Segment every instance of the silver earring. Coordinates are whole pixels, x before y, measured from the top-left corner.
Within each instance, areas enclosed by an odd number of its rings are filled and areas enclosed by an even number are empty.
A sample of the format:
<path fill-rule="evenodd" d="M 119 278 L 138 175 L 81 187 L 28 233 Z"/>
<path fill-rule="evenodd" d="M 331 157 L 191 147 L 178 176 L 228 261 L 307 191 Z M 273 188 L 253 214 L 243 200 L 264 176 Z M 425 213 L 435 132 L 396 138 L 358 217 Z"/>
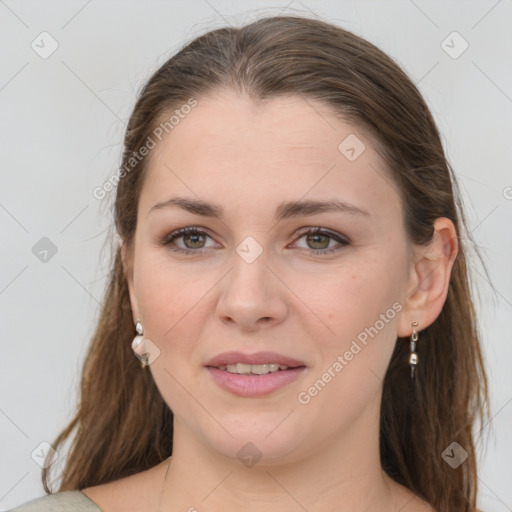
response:
<path fill-rule="evenodd" d="M 148 364 L 146 352 L 141 344 L 144 342 L 144 330 L 141 322 L 138 319 L 134 327 L 137 333 L 132 342 L 131 346 L 137 358 L 141 361 L 141 365 L 144 369 Z"/>
<path fill-rule="evenodd" d="M 413 328 L 413 332 L 410 339 L 410 350 L 409 363 L 411 370 L 411 379 L 414 380 L 415 374 L 415 369 L 418 363 L 418 355 L 416 352 L 416 343 L 418 340 L 418 334 L 416 328 L 418 326 L 418 322 L 414 322 L 411 324 Z"/>

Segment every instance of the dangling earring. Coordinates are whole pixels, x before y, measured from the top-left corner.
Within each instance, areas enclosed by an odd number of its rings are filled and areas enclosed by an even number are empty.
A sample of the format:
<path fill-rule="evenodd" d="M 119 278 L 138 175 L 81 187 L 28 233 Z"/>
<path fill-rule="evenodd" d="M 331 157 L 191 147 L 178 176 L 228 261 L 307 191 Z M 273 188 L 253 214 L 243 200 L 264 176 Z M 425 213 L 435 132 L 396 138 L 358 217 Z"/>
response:
<path fill-rule="evenodd" d="M 145 349 L 145 347 L 141 347 L 141 345 L 144 341 L 144 329 L 139 319 L 135 325 L 135 329 L 138 334 L 134 338 L 132 342 L 132 349 L 137 357 L 141 362 L 141 367 L 144 368 L 148 365 L 147 356 Z"/>
<path fill-rule="evenodd" d="M 410 339 L 410 349 L 409 364 L 411 368 L 411 379 L 414 380 L 415 374 L 415 369 L 418 363 L 418 356 L 416 352 L 416 343 L 418 340 L 418 334 L 416 330 L 418 323 L 414 322 L 411 324 L 413 328 L 413 332 Z"/>

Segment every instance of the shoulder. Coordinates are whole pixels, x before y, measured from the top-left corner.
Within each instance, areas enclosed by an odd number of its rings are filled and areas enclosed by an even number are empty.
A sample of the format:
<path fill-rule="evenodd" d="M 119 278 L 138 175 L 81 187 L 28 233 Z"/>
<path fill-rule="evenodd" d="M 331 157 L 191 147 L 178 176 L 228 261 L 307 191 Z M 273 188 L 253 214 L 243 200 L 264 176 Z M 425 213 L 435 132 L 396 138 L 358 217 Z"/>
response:
<path fill-rule="evenodd" d="M 13 509 L 8 512 L 102 512 L 102 509 L 93 501 L 81 491 L 76 490 L 60 492 L 42 497 L 26 503 Z"/>
<path fill-rule="evenodd" d="M 169 460 L 164 460 L 159 464 L 146 470 L 106 483 L 82 489 L 82 492 L 99 507 L 102 512 L 127 512 L 145 510 L 156 510 L 158 507 L 158 499 L 164 482 L 165 472 L 169 464 Z"/>
<path fill-rule="evenodd" d="M 169 460 L 164 460 L 159 464 L 147 470 L 111 482 L 90 487 L 80 490 L 64 491 L 42 497 L 26 503 L 8 511 L 9 512 L 127 512 L 133 510 L 156 509 L 158 504 L 156 502 L 158 495 L 164 481 L 164 476 L 169 464 Z"/>

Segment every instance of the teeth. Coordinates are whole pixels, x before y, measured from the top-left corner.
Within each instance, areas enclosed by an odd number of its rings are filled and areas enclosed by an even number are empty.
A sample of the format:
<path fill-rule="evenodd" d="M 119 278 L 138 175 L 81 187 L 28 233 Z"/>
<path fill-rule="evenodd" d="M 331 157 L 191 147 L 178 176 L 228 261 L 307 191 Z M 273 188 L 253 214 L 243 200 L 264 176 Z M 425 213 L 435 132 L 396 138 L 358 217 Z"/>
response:
<path fill-rule="evenodd" d="M 253 365 L 241 363 L 229 365 L 224 365 L 217 367 L 221 370 L 227 371 L 231 373 L 244 374 L 250 374 L 250 373 L 259 375 L 276 372 L 279 370 L 285 370 L 289 367 L 285 365 L 280 365 L 277 363 L 273 363 Z"/>

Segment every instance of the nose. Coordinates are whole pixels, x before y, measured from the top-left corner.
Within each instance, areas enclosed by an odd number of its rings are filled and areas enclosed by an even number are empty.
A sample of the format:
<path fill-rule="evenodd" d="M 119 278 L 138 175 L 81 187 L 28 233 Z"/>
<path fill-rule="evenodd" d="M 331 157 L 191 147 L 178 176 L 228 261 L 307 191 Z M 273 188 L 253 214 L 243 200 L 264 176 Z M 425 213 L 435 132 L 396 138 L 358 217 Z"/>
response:
<path fill-rule="evenodd" d="M 230 324 L 235 324 L 240 328 L 246 331 L 253 331 L 263 327 L 269 327 L 281 324 L 288 314 L 288 307 L 286 297 L 286 288 L 283 284 L 275 275 L 276 271 L 268 268 L 266 260 L 263 254 L 250 264 L 236 254 L 234 254 L 234 264 L 233 268 L 222 282 L 223 283 L 217 305 L 216 311 L 219 318 L 224 322 Z"/>

